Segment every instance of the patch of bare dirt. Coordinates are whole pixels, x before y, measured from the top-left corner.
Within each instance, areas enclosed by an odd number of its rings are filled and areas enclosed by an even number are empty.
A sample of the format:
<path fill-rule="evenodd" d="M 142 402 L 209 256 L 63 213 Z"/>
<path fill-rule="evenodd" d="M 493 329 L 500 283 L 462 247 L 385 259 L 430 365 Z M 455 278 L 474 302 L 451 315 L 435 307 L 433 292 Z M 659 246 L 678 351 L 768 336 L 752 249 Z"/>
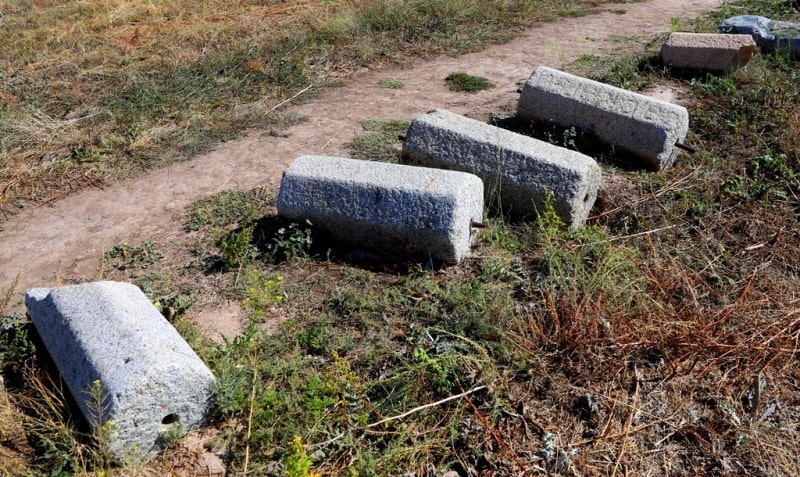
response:
<path fill-rule="evenodd" d="M 102 276 L 102 254 L 119 243 L 136 244 L 152 239 L 169 258 L 188 248 L 191 240 L 183 230 L 186 206 L 201 198 L 228 189 L 247 189 L 264 185 L 278 185 L 283 169 L 295 158 L 304 154 L 347 155 L 347 144 L 362 131 L 361 120 L 385 117 L 411 119 L 435 107 L 482 118 L 486 114 L 514 111 L 519 88 L 535 67 L 543 65 L 560 68 L 586 54 L 602 54 L 625 49 L 640 51 L 644 42 L 669 31 L 671 17 L 691 18 L 720 6 L 721 0 L 655 0 L 635 4 L 603 5 L 593 16 L 563 19 L 530 29 L 511 42 L 475 53 L 456 57 L 445 56 L 428 61 L 415 61 L 398 68 L 360 71 L 343 87 L 323 91 L 314 99 L 289 109 L 294 114 L 307 116 L 309 120 L 283 131 L 286 135 L 274 136 L 255 130 L 242 139 L 222 145 L 209 154 L 142 175 L 136 179 L 99 188 L 87 189 L 39 207 L 32 207 L 9 219 L 0 235 L 0 287 L 8 286 L 19 273 L 16 309 L 21 310 L 21 297 L 27 288 L 93 280 Z M 190 309 L 202 329 L 211 337 L 230 336 L 239 330 L 238 311 L 234 305 L 210 301 Z M 456 70 L 488 78 L 497 87 L 475 94 L 451 92 L 443 79 Z M 380 88 L 378 82 L 383 79 L 400 80 L 405 85 L 399 89 Z"/>
<path fill-rule="evenodd" d="M 169 449 L 155 459 L 153 465 L 160 476 L 184 477 L 224 477 L 227 473 L 225 465 L 225 452 L 216 449 L 216 441 L 218 437 L 218 432 L 212 429 L 206 429 L 201 431 L 191 433 L 182 439 L 180 447 Z"/>

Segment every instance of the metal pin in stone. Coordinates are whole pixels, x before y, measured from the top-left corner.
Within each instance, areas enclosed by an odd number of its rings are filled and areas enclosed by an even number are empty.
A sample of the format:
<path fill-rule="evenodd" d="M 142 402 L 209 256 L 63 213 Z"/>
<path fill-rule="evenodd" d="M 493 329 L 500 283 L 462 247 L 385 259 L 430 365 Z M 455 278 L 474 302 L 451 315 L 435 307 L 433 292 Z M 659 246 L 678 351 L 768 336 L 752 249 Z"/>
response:
<path fill-rule="evenodd" d="M 696 153 L 696 149 L 676 141 L 675 146 L 676 147 L 689 153 L 690 154 L 692 154 Z"/>

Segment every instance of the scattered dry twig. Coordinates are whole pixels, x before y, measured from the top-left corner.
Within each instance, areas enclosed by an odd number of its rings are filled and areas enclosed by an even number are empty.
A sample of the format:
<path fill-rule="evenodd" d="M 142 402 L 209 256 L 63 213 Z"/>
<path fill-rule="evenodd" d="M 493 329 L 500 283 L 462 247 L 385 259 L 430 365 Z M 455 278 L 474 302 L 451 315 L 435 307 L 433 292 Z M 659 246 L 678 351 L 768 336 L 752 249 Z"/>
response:
<path fill-rule="evenodd" d="M 263 114 L 268 115 L 270 114 L 284 105 L 292 101 L 298 97 L 306 92 L 315 85 L 311 84 L 306 87 L 291 97 L 279 103 L 268 110 Z"/>
<path fill-rule="evenodd" d="M 593 220 L 616 212 L 625 209 L 631 208 L 638 204 L 655 198 L 665 193 L 678 188 L 682 184 L 688 181 L 693 175 L 690 173 L 671 182 L 662 188 L 655 192 L 610 210 L 606 211 L 594 216 L 590 217 L 589 220 Z"/>
<path fill-rule="evenodd" d="M 627 439 L 631 432 L 631 429 L 633 418 L 637 411 L 639 395 L 639 387 L 640 379 L 638 371 L 635 367 L 634 369 L 635 385 L 633 399 L 633 403 L 628 415 L 623 432 L 621 436 L 621 442 L 620 447 L 612 472 L 612 477 L 616 476 L 626 449 Z"/>
<path fill-rule="evenodd" d="M 242 472 L 245 476 L 248 470 L 250 451 L 250 441 L 256 394 L 256 385 L 258 378 L 258 358 L 257 351 L 254 351 L 252 360 L 253 372 L 251 391 L 251 394 L 249 400 L 249 409 L 247 421 L 247 428 L 245 438 L 246 443 L 243 468 Z"/>
<path fill-rule="evenodd" d="M 389 417 L 368 425 L 363 429 L 370 429 L 384 423 L 403 418 L 425 409 L 437 406 L 450 401 L 461 398 L 490 387 L 486 385 L 481 385 L 459 394 L 431 403 L 416 407 L 400 415 Z"/>
<path fill-rule="evenodd" d="M 493 427 L 486 419 L 477 407 L 465 393 L 466 402 L 469 404 L 483 428 L 489 431 L 495 441 L 509 456 L 509 457 L 514 463 L 523 473 L 523 476 L 527 471 L 526 466 L 521 462 L 519 460 L 516 455 L 508 446 L 504 439 L 501 438 L 495 431 Z"/>

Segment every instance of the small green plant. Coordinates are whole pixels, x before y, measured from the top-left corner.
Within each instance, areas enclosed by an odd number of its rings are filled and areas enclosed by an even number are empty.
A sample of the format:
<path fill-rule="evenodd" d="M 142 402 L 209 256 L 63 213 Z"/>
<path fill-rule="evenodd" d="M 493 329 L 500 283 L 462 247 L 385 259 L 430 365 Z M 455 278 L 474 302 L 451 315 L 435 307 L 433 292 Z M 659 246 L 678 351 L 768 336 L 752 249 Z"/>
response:
<path fill-rule="evenodd" d="M 286 260 L 309 257 L 308 256 L 312 243 L 312 224 L 310 220 L 306 220 L 303 224 L 293 222 L 284 227 L 279 228 L 272 239 L 272 243 L 268 247 L 271 251 L 274 259 L 278 260 L 282 259 Z"/>
<path fill-rule="evenodd" d="M 295 435 L 288 447 L 283 460 L 283 472 L 288 477 L 321 477 L 321 474 L 313 471 L 313 458 L 307 454 L 307 447 L 299 436 Z"/>
<path fill-rule="evenodd" d="M 243 267 L 253 260 L 258 256 L 258 248 L 253 243 L 253 233 L 255 229 L 255 224 L 251 223 L 247 223 L 239 228 L 231 231 L 223 235 L 219 242 L 223 263 L 226 269 L 231 270 L 241 271 Z"/>
<path fill-rule="evenodd" d="M 747 163 L 747 170 L 742 174 L 738 174 L 723 182 L 721 186 L 721 193 L 757 201 L 782 200 L 788 200 L 792 194 L 800 191 L 800 175 L 791 168 L 786 154 L 776 154 L 769 152 L 763 155 L 750 159 Z"/>
<path fill-rule="evenodd" d="M 546 245 L 550 245 L 559 235 L 565 224 L 555 210 L 554 205 L 554 199 L 551 191 L 546 191 L 545 200 L 542 209 L 538 211 L 537 224 L 539 239 Z"/>
<path fill-rule="evenodd" d="M 12 299 L 19 280 L 18 274 L 0 299 L 0 371 L 7 367 L 18 373 L 27 361 L 35 356 L 36 350 L 35 346 L 30 339 L 28 333 L 31 324 L 18 312 L 6 313 L 6 310 Z"/>
<path fill-rule="evenodd" d="M 357 410 L 361 408 L 361 396 L 365 389 L 362 379 L 352 370 L 352 366 L 349 360 L 334 350 L 331 354 L 332 358 L 331 366 L 323 373 L 324 378 L 324 383 L 330 394 L 335 397 L 338 402 L 346 405 L 348 411 Z"/>
<path fill-rule="evenodd" d="M 576 140 L 578 137 L 578 132 L 575 127 L 561 129 L 561 138 L 556 137 L 555 132 L 545 132 L 545 137 L 549 143 L 565 148 L 576 149 Z"/>
<path fill-rule="evenodd" d="M 112 462 L 112 456 L 111 451 L 115 437 L 115 425 L 113 421 L 108 418 L 109 405 L 107 392 L 99 379 L 94 381 L 85 392 L 87 396 L 85 404 L 89 412 L 88 418 L 92 431 L 91 435 L 94 446 L 95 465 L 100 469 L 108 469 Z"/>
<path fill-rule="evenodd" d="M 161 437 L 161 441 L 164 447 L 168 449 L 177 448 L 181 441 L 186 435 L 185 429 L 184 429 L 182 424 L 179 420 L 175 422 L 164 425 L 167 427 Z"/>
<path fill-rule="evenodd" d="M 132 246 L 124 244 L 114 246 L 111 250 L 105 253 L 103 257 L 106 262 L 113 268 L 119 270 L 127 270 L 140 268 L 145 269 L 154 265 L 164 258 L 164 254 L 156 248 L 157 244 L 151 240 L 146 240 L 140 245 L 136 246 Z"/>
<path fill-rule="evenodd" d="M 431 357 L 424 348 L 419 347 L 414 350 L 413 355 L 414 360 L 421 365 L 427 377 L 427 381 L 435 392 L 440 395 L 448 395 L 454 386 L 453 378 L 451 374 L 452 363 L 448 356 L 441 356 Z"/>
<path fill-rule="evenodd" d="M 337 404 L 337 400 L 330 390 L 330 385 L 318 378 L 312 378 L 307 382 L 305 391 L 303 394 L 303 400 L 302 407 L 311 413 L 314 420 L 318 420 L 323 416 L 323 411 Z"/>
<path fill-rule="evenodd" d="M 156 309 L 163 314 L 165 318 L 171 321 L 185 314 L 188 309 L 194 304 L 194 300 L 191 296 L 178 294 L 172 294 L 174 295 L 169 295 L 157 297 L 153 302 Z"/>
<path fill-rule="evenodd" d="M 483 77 L 469 75 L 469 74 L 461 72 L 453 72 L 445 78 L 445 82 L 448 84 L 450 91 L 461 92 L 468 92 L 472 93 L 492 88 L 496 86 L 487 79 Z"/>
<path fill-rule="evenodd" d="M 248 270 L 245 276 L 246 295 L 243 304 L 250 311 L 252 316 L 260 317 L 271 305 L 279 304 L 284 300 L 285 294 L 282 288 L 283 276 L 268 277 L 259 269 Z"/>
<path fill-rule="evenodd" d="M 35 356 L 36 352 L 36 347 L 30 339 L 28 332 L 30 327 L 30 323 L 25 323 L 22 318 L 18 316 L 8 318 L 10 319 L 0 327 L 0 369 L 7 367 L 15 371 L 21 370 L 25 364 Z"/>
<path fill-rule="evenodd" d="M 402 81 L 394 79 L 381 79 L 378 83 L 378 87 L 389 89 L 400 89 L 405 85 Z"/>

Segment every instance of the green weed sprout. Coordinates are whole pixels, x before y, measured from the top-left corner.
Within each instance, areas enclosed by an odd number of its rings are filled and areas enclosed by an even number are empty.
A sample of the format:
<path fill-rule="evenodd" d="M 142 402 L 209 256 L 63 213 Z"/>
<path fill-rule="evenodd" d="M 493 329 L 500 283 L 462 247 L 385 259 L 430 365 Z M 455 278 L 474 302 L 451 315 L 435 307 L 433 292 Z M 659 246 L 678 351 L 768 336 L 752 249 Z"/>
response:
<path fill-rule="evenodd" d="M 307 454 L 307 447 L 299 436 L 295 435 L 288 449 L 283 461 L 284 466 L 283 471 L 287 477 L 321 477 L 321 474 L 312 470 L 313 462 L 313 458 Z"/>
<path fill-rule="evenodd" d="M 101 381 L 96 378 L 86 392 L 87 396 L 86 406 L 89 412 L 88 420 L 93 429 L 92 436 L 92 440 L 95 446 L 96 466 L 101 469 L 107 469 L 111 464 L 111 449 L 115 435 L 115 425 L 113 421 L 107 418 L 109 405 L 107 401 L 107 394 Z"/>

